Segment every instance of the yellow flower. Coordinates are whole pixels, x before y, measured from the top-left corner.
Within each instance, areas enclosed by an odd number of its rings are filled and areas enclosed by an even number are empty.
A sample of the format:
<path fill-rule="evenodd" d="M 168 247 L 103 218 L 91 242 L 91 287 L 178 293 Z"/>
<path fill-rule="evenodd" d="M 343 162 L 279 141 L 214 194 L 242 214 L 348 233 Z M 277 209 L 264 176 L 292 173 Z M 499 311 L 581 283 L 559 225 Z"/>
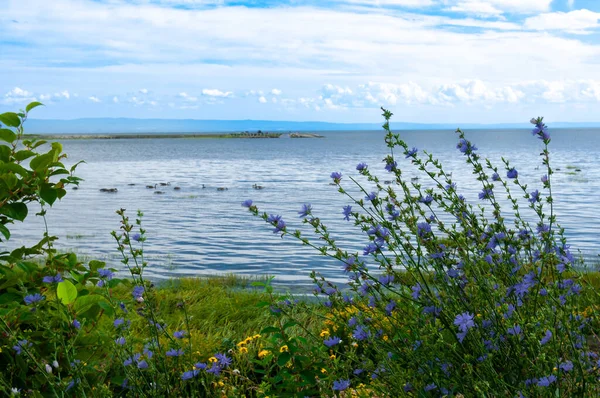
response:
<path fill-rule="evenodd" d="M 223 387 L 224 385 L 225 384 L 221 381 L 220 381 L 216 384 L 220 387 Z"/>
<path fill-rule="evenodd" d="M 207 360 L 212 363 L 217 362 L 218 362 L 218 359 L 215 357 L 211 357 Z"/>
<path fill-rule="evenodd" d="M 333 360 L 337 359 L 336 358 L 336 355 L 335 354 L 331 354 L 329 358 Z"/>
<path fill-rule="evenodd" d="M 390 338 L 386 335 L 384 335 L 383 338 L 383 340 L 387 342 L 389 339 Z"/>
<path fill-rule="evenodd" d="M 326 372 L 327 374 L 327 370 L 323 368 L 321 369 L 321 373 L 325 374 Z"/>
<path fill-rule="evenodd" d="M 246 344 L 248 344 L 252 341 L 252 337 L 248 337 L 244 340 Z"/>
<path fill-rule="evenodd" d="M 320 336 L 321 337 L 325 337 L 330 335 L 330 332 L 327 330 L 325 329 L 321 331 Z"/>
<path fill-rule="evenodd" d="M 289 350 L 287 345 L 285 345 L 280 348 L 280 352 L 288 352 Z"/>
<path fill-rule="evenodd" d="M 266 350 L 262 350 L 258 353 L 258 357 L 262 359 L 263 358 L 271 353 L 270 351 Z"/>
<path fill-rule="evenodd" d="M 256 335 L 252 336 L 255 340 L 256 339 L 263 337 L 259 334 L 254 334 Z"/>
<path fill-rule="evenodd" d="M 239 352 L 242 353 L 248 353 L 248 348 L 246 347 L 240 347 Z"/>
<path fill-rule="evenodd" d="M 245 341 L 241 341 L 237 343 L 238 348 L 239 347 L 241 347 L 247 344 L 246 343 Z"/>

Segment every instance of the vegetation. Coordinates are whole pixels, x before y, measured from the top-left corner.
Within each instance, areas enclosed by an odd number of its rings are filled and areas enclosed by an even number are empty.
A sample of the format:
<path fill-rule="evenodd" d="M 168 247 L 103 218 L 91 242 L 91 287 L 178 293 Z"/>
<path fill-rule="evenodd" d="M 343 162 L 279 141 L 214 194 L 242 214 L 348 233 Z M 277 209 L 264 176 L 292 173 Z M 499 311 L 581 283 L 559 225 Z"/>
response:
<path fill-rule="evenodd" d="M 291 230 L 281 216 L 261 212 L 250 199 L 243 203 L 250 213 L 267 221 L 278 235 L 294 238 L 337 260 L 348 277 L 349 288 L 335 285 L 314 272 L 315 300 L 275 293 L 270 278 L 249 282 L 234 278 L 175 280 L 156 285 L 144 279 L 146 234 L 141 211 L 131 222 L 124 208 L 117 211 L 121 222 L 112 235 L 130 278 L 118 279 L 116 270 L 97 260 L 82 261 L 73 253 L 57 253 L 47 232 L 36 246 L 0 253 L 0 391 L 7 396 L 197 396 L 256 397 L 279 396 L 363 396 L 463 397 L 468 396 L 599 396 L 598 320 L 600 276 L 580 273 L 553 210 L 550 134 L 541 117 L 533 120 L 533 135 L 541 140 L 541 162 L 545 169 L 537 190 L 524 185 L 508 160 L 499 168 L 477 155 L 477 147 L 458 130 L 458 149 L 482 187 L 479 204 L 468 203 L 434 156 L 410 147 L 389 129 L 390 112 L 384 110 L 386 140 L 391 152 L 383 160 L 394 184 L 382 184 L 365 163 L 357 164 L 358 179 L 348 177 L 360 189 L 361 197 L 354 197 L 343 184 L 346 178 L 336 171 L 330 174 L 340 193 L 348 196 L 351 203 L 343 208 L 343 215 L 366 238 L 363 253 L 344 251 L 307 203 L 299 213 L 308 231 Z M 4 242 L 10 238 L 9 224 L 26 220 L 28 207 L 40 206 L 39 216 L 66 192 L 65 186 L 79 183 L 75 167 L 65 170 L 61 145 L 53 142 L 48 152 L 38 153 L 44 142 L 23 139 L 23 123 L 36 102 L 21 113 L 2 113 L 0 122 L 7 126 L 0 131 L 0 184 L 0 230 Z M 420 171 L 426 182 L 404 180 L 401 162 Z M 501 198 L 507 198 L 509 210 L 502 206 Z M 44 256 L 42 265 L 31 256 Z"/>

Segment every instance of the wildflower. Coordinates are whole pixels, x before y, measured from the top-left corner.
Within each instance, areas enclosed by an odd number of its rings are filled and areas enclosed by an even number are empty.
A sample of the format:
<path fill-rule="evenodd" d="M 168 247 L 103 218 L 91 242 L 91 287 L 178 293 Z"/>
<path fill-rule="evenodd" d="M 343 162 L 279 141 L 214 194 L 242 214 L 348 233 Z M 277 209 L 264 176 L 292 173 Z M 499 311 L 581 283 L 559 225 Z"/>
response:
<path fill-rule="evenodd" d="M 194 368 L 197 369 L 201 370 L 206 369 L 207 366 L 206 363 L 199 363 L 201 362 L 194 364 Z"/>
<path fill-rule="evenodd" d="M 165 355 L 168 357 L 175 357 L 182 356 L 184 353 L 185 352 L 181 349 L 171 349 L 167 351 Z"/>
<path fill-rule="evenodd" d="M 546 184 L 548 181 L 548 175 L 543 175 L 540 180 L 541 180 L 542 183 Z"/>
<path fill-rule="evenodd" d="M 417 224 L 418 234 L 421 237 L 426 237 L 424 236 L 432 232 L 430 224 L 426 222 L 422 222 Z"/>
<path fill-rule="evenodd" d="M 218 362 L 218 364 L 222 367 L 226 367 L 231 365 L 233 361 L 224 354 L 218 353 L 219 354 L 215 354 L 215 358 L 217 358 Z"/>
<path fill-rule="evenodd" d="M 565 362 L 564 362 L 559 365 L 559 369 L 563 371 L 564 372 L 568 372 L 572 370 L 573 368 L 573 364 L 571 361 L 567 361 Z"/>
<path fill-rule="evenodd" d="M 516 179 L 518 177 L 518 173 L 516 169 L 514 168 L 512 168 L 508 170 L 507 174 L 507 178 L 514 179 Z"/>
<path fill-rule="evenodd" d="M 411 295 L 414 300 L 418 300 L 422 289 L 420 284 L 418 283 L 411 288 L 412 292 Z"/>
<path fill-rule="evenodd" d="M 352 335 L 355 339 L 360 341 L 366 339 L 370 337 L 370 333 L 367 329 L 366 331 L 363 326 L 359 325 L 357 325 Z"/>
<path fill-rule="evenodd" d="M 148 364 L 145 360 L 141 360 L 143 361 L 138 362 L 137 367 L 140 369 L 147 369 L 149 365 Z"/>
<path fill-rule="evenodd" d="M 538 380 L 537 385 L 541 387 L 548 387 L 557 380 L 556 376 L 552 375 L 544 377 L 543 377 Z"/>
<path fill-rule="evenodd" d="M 437 388 L 436 384 L 432 383 L 427 385 L 424 388 L 425 391 L 431 391 L 436 389 Z"/>
<path fill-rule="evenodd" d="M 81 325 L 81 323 L 76 319 L 74 319 L 72 323 L 72 326 L 77 329 L 80 329 Z"/>
<path fill-rule="evenodd" d="M 381 247 L 375 243 L 374 242 L 370 242 L 363 250 L 363 255 L 368 255 L 377 252 Z"/>
<path fill-rule="evenodd" d="M 463 138 L 462 137 L 456 147 L 460 150 L 459 151 L 464 154 L 467 155 L 477 150 L 478 148 L 471 144 L 470 142 Z"/>
<path fill-rule="evenodd" d="M 191 379 L 195 377 L 199 374 L 199 371 L 196 369 L 193 370 L 185 372 L 181 375 L 181 379 L 185 381 Z"/>
<path fill-rule="evenodd" d="M 413 149 L 407 151 L 406 154 L 406 158 L 413 157 L 417 154 L 418 150 L 416 147 L 411 148 Z"/>
<path fill-rule="evenodd" d="M 466 332 L 471 328 L 475 326 L 475 324 L 473 320 L 473 314 L 466 312 L 456 316 L 454 322 L 455 325 L 458 326 L 459 330 L 463 332 Z"/>
<path fill-rule="evenodd" d="M 386 163 L 385 169 L 389 172 L 396 170 L 397 166 L 397 162 L 392 159 L 388 159 L 388 160 Z"/>
<path fill-rule="evenodd" d="M 239 352 L 243 354 L 248 353 L 248 348 L 246 347 L 240 347 L 239 350 Z"/>
<path fill-rule="evenodd" d="M 536 190 L 529 193 L 529 199 L 528 199 L 530 203 L 535 203 L 539 201 L 540 200 L 539 196 L 539 192 L 540 191 Z"/>
<path fill-rule="evenodd" d="M 352 206 L 348 205 L 343 207 L 343 212 L 344 218 L 346 221 L 350 221 L 350 217 L 352 210 Z"/>
<path fill-rule="evenodd" d="M 173 336 L 177 339 L 181 339 L 185 337 L 186 333 L 186 331 L 177 331 L 173 333 Z"/>
<path fill-rule="evenodd" d="M 541 119 L 538 119 L 538 121 L 535 126 L 531 133 L 532 133 L 533 136 L 538 136 L 538 138 L 544 141 L 548 140 L 551 138 L 550 137 L 547 126 L 546 125 L 542 123 Z"/>
<path fill-rule="evenodd" d="M 139 353 L 137 353 L 133 355 L 135 356 L 130 357 L 123 362 L 124 367 L 125 366 L 128 366 L 132 364 L 134 362 L 138 363 L 142 355 Z"/>
<path fill-rule="evenodd" d="M 365 170 L 369 167 L 368 166 L 366 163 L 362 163 L 363 162 L 359 163 L 356 167 L 356 170 L 361 171 Z"/>
<path fill-rule="evenodd" d="M 425 196 L 427 197 L 423 197 L 421 196 L 418 200 L 419 202 L 424 204 L 427 205 L 431 204 L 433 201 L 433 197 L 430 195 Z"/>
<path fill-rule="evenodd" d="M 311 214 L 312 208 L 310 204 L 303 204 L 302 210 L 298 212 L 300 218 L 306 217 Z"/>
<path fill-rule="evenodd" d="M 112 270 L 100 268 L 102 269 L 98 269 L 98 273 L 101 278 L 107 280 L 111 280 L 114 275 L 115 274 L 111 271 Z"/>
<path fill-rule="evenodd" d="M 16 352 L 17 355 L 20 355 L 22 352 L 22 348 L 29 347 L 33 345 L 27 341 L 29 340 L 23 339 L 25 340 L 19 340 L 16 345 L 12 347 Z"/>
<path fill-rule="evenodd" d="M 242 206 L 245 207 L 249 208 L 252 207 L 253 203 L 253 201 L 249 199 L 248 199 L 243 202 L 242 201 Z"/>
<path fill-rule="evenodd" d="M 271 352 L 267 350 L 262 350 L 258 353 L 258 357 L 261 359 L 270 354 Z"/>
<path fill-rule="evenodd" d="M 384 275 L 378 278 L 379 283 L 386 286 L 392 284 L 394 281 L 394 276 L 392 275 Z"/>
<path fill-rule="evenodd" d="M 24 301 L 26 305 L 29 305 L 34 304 L 41 301 L 45 299 L 45 296 L 42 295 L 38 293 L 34 294 L 25 296 Z"/>
<path fill-rule="evenodd" d="M 145 290 L 144 286 L 139 285 L 134 287 L 132 294 L 134 298 L 135 299 L 139 301 L 140 301 L 141 298 L 143 300 L 142 294 L 143 295 L 145 291 Z"/>
<path fill-rule="evenodd" d="M 46 283 L 50 284 L 62 282 L 63 281 L 62 277 L 60 273 L 55 274 L 57 275 L 51 276 L 46 276 L 43 278 L 43 282 Z"/>
<path fill-rule="evenodd" d="M 340 379 L 342 380 L 334 381 L 333 386 L 333 390 L 336 391 L 343 391 L 349 388 L 350 386 L 350 380 L 346 380 Z"/>
<path fill-rule="evenodd" d="M 492 178 L 493 181 L 499 181 L 500 179 L 500 177 L 498 173 L 493 173 Z"/>
<path fill-rule="evenodd" d="M 484 199 L 488 199 L 492 197 L 493 193 L 492 189 L 488 188 L 484 188 L 478 195 L 479 199 L 483 200 Z"/>
<path fill-rule="evenodd" d="M 138 242 L 140 242 L 142 238 L 140 234 L 139 233 L 135 233 L 132 237 L 132 239 Z"/>
<path fill-rule="evenodd" d="M 537 226 L 537 232 L 540 234 L 549 232 L 550 228 L 549 225 L 541 223 Z"/>
<path fill-rule="evenodd" d="M 122 318 L 117 318 L 113 323 L 113 324 L 115 328 L 119 328 L 121 326 L 125 323 L 125 320 Z"/>
<path fill-rule="evenodd" d="M 330 176 L 334 181 L 338 185 L 342 177 L 342 174 L 339 172 L 332 172 Z"/>
<path fill-rule="evenodd" d="M 330 348 L 340 343 L 341 343 L 342 340 L 338 337 L 336 336 L 334 336 L 325 340 L 324 339 L 324 344 L 328 347 Z"/>
<path fill-rule="evenodd" d="M 515 327 L 511 327 L 507 329 L 508 334 L 515 336 L 519 336 L 522 334 L 522 330 L 520 326 L 518 325 L 513 326 Z"/>
<path fill-rule="evenodd" d="M 116 339 L 115 342 L 117 345 L 121 345 L 121 346 L 125 344 L 126 343 L 126 339 L 124 337 L 120 337 Z"/>
<path fill-rule="evenodd" d="M 221 369 L 218 365 L 217 363 L 213 363 L 212 367 L 206 370 L 207 373 L 210 373 L 214 375 L 215 376 L 219 376 L 221 371 Z"/>
<path fill-rule="evenodd" d="M 66 388 L 65 387 L 65 391 L 68 391 L 76 385 L 75 380 L 71 380 L 68 384 Z"/>
<path fill-rule="evenodd" d="M 277 233 L 285 230 L 286 224 L 285 222 L 280 215 L 270 215 L 267 220 L 267 222 L 268 222 L 275 226 L 275 228 L 272 233 Z"/>
<path fill-rule="evenodd" d="M 289 351 L 289 349 L 287 345 L 283 345 L 280 349 L 280 351 L 279 349 L 280 353 L 287 352 Z"/>
<path fill-rule="evenodd" d="M 150 360 L 153 356 L 153 352 L 148 348 L 148 345 L 144 348 L 143 353 L 143 354 L 147 356 Z"/>

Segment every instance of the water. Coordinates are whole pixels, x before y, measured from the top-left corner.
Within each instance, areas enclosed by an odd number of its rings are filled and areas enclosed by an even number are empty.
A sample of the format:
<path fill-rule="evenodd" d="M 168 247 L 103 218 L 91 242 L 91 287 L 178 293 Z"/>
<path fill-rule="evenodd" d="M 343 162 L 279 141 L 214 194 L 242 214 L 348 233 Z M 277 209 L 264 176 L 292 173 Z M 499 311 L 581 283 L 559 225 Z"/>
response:
<path fill-rule="evenodd" d="M 384 132 L 326 132 L 323 139 L 171 139 L 75 140 L 62 142 L 69 156 L 68 164 L 85 160 L 76 173 L 84 180 L 78 190 L 72 190 L 48 212 L 49 233 L 60 237 L 56 247 L 107 262 L 112 267 L 121 268 L 115 242 L 109 233 L 120 225 L 116 209 L 125 208 L 132 220 L 138 208 L 143 211 L 148 238 L 145 248 L 148 263 L 147 276 L 158 279 L 182 276 L 233 273 L 247 276 L 259 274 L 275 275 L 280 283 L 297 286 L 309 284 L 308 274 L 314 269 L 335 281 L 345 281 L 340 265 L 289 238 L 283 239 L 272 233 L 272 227 L 252 215 L 239 204 L 246 199 L 253 199 L 261 211 L 283 215 L 290 228 L 303 227 L 297 214 L 303 203 L 311 203 L 315 214 L 325 222 L 341 247 L 361 252 L 367 241 L 341 214 L 342 207 L 351 201 L 336 191 L 329 176 L 333 170 L 343 172 L 345 186 L 352 186 L 348 176 L 358 176 L 355 165 L 366 161 L 382 180 L 390 179 L 380 160 L 390 151 L 383 142 Z M 561 169 L 554 174 L 553 184 L 558 220 L 565 230 L 573 249 L 589 259 L 598 259 L 600 214 L 597 209 L 600 204 L 600 129 L 558 129 L 552 131 L 551 160 L 554 167 Z M 539 179 L 544 173 L 539 156 L 543 144 L 524 130 L 483 130 L 468 132 L 468 136 L 477 146 L 481 155 L 489 157 L 503 170 L 500 158 L 505 155 L 517 169 L 522 180 L 541 190 Z M 434 154 L 451 171 L 461 193 L 472 203 L 478 203 L 477 196 L 481 189 L 464 162 L 464 158 L 456 149 L 456 135 L 450 131 L 404 131 L 401 136 L 407 143 Z M 32 216 L 26 223 L 12 227 L 11 248 L 36 242 L 42 235 L 44 228 L 41 218 Z M 399 157 L 399 165 L 407 177 L 418 175 L 409 161 Z M 170 186 L 156 188 L 166 193 L 159 196 L 145 186 L 170 181 Z M 118 193 L 101 193 L 99 188 L 118 188 Z M 252 189 L 253 184 L 264 186 L 262 190 Z"/>

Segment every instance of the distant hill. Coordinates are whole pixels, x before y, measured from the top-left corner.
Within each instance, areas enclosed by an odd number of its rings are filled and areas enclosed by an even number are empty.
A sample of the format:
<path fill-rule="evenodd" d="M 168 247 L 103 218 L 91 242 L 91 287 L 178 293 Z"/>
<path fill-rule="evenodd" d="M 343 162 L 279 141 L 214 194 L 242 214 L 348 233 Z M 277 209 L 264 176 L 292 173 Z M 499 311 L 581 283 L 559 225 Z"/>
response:
<path fill-rule="evenodd" d="M 256 120 L 205 120 L 183 119 L 144 119 L 122 118 L 85 118 L 69 120 L 54 120 L 28 119 L 26 125 L 26 132 L 33 134 L 89 134 L 150 133 L 205 133 L 255 131 L 259 130 L 272 132 L 283 131 L 338 131 L 361 130 L 381 130 L 381 123 L 344 123 L 310 122 Z M 407 130 L 418 130 L 455 129 L 459 127 L 463 129 L 500 129 L 531 128 L 527 123 L 495 124 L 429 124 L 396 122 L 391 124 L 392 129 Z M 552 128 L 581 128 L 600 127 L 600 123 L 560 123 L 552 122 Z"/>

